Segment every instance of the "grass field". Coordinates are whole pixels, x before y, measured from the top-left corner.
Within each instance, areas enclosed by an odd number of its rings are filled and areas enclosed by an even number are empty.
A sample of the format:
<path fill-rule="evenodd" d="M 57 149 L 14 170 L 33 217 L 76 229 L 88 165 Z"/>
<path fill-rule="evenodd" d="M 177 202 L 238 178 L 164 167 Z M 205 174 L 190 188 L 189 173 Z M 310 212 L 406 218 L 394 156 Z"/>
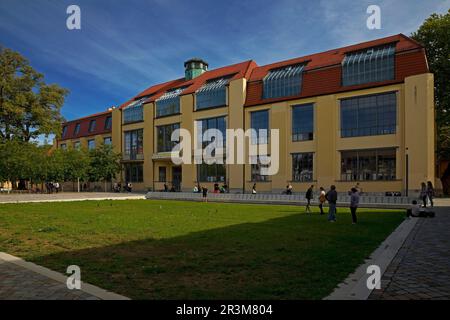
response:
<path fill-rule="evenodd" d="M 57 203 L 12 204 L 0 205 L 0 250 L 64 273 L 68 265 L 76 264 L 81 267 L 82 280 L 135 299 L 320 299 L 327 295 L 359 265 L 403 220 L 403 212 L 360 208 L 358 225 L 352 225 L 349 210 L 338 208 L 337 223 L 331 223 L 317 213 L 305 214 L 303 207 L 287 206 L 140 200 L 121 201 L 92 201 Z"/>

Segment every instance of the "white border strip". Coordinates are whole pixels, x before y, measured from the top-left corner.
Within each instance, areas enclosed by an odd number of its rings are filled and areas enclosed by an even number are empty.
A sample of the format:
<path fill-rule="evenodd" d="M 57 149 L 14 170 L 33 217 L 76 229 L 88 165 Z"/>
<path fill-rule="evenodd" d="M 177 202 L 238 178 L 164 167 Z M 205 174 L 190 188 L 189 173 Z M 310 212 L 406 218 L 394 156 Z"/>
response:
<path fill-rule="evenodd" d="M 382 276 L 398 252 L 416 224 L 419 218 L 411 218 L 402 222 L 391 235 L 387 237 L 383 243 L 377 248 L 365 262 L 365 263 L 358 267 L 355 272 L 351 274 L 328 296 L 323 299 L 326 300 L 367 300 L 373 290 L 367 287 L 367 280 L 370 275 L 367 272 L 367 267 L 371 265 L 376 265 L 380 267 L 381 275 Z"/>

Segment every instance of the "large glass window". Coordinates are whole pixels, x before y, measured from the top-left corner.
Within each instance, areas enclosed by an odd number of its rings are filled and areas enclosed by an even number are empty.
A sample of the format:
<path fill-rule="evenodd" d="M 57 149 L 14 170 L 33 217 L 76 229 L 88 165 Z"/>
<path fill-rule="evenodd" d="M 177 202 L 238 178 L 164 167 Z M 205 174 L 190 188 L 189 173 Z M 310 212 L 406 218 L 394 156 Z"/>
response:
<path fill-rule="evenodd" d="M 137 129 L 139 130 L 128 131 L 124 133 L 124 158 L 131 160 L 139 160 L 143 159 L 143 129 Z"/>
<path fill-rule="evenodd" d="M 294 65 L 272 70 L 271 69 L 263 80 L 263 99 L 272 98 L 285 97 L 290 96 L 299 95 L 301 91 L 302 77 L 302 72 L 304 68 L 304 65 Z"/>
<path fill-rule="evenodd" d="M 143 165 L 140 163 L 130 163 L 124 165 L 125 177 L 125 181 L 127 182 L 136 183 L 143 182 Z"/>
<path fill-rule="evenodd" d="M 313 140 L 314 124 L 314 117 L 313 104 L 308 104 L 304 105 L 299 105 L 293 106 L 292 111 L 292 141 L 298 141 Z"/>
<path fill-rule="evenodd" d="M 156 117 L 160 117 L 180 113 L 180 96 L 184 88 L 179 88 L 167 92 L 162 96 L 156 100 Z"/>
<path fill-rule="evenodd" d="M 262 174 L 262 170 L 263 168 L 268 169 L 270 165 L 271 164 L 265 164 L 261 163 L 261 160 L 259 156 L 258 156 L 254 164 L 251 164 L 251 181 L 254 182 L 260 182 L 267 181 L 271 180 L 269 175 L 264 175 Z"/>
<path fill-rule="evenodd" d="M 103 142 L 105 146 L 106 145 L 111 145 L 112 143 L 112 138 L 110 137 L 105 137 Z"/>
<path fill-rule="evenodd" d="M 112 126 L 112 118 L 113 117 L 109 116 L 107 118 L 106 116 L 104 129 L 106 130 L 110 130 Z"/>
<path fill-rule="evenodd" d="M 95 140 L 93 139 L 89 140 L 88 141 L 88 149 L 91 150 L 95 149 Z"/>
<path fill-rule="evenodd" d="M 313 180 L 313 153 L 296 153 L 292 155 L 292 180 L 296 182 L 309 182 Z"/>
<path fill-rule="evenodd" d="M 78 135 L 80 131 L 80 123 L 76 123 L 74 130 L 74 136 Z"/>
<path fill-rule="evenodd" d="M 229 77 L 225 77 L 217 79 L 211 80 L 204 84 L 200 89 L 196 91 L 196 109 L 203 109 L 207 108 L 225 106 L 227 102 L 226 97 L 226 86 L 229 81 Z"/>
<path fill-rule="evenodd" d="M 179 123 L 175 123 L 175 124 L 166 125 L 157 127 L 157 152 L 168 152 L 172 151 L 175 146 L 178 142 L 179 141 L 171 141 L 171 138 L 172 134 L 175 130 L 180 128 L 180 124 Z"/>
<path fill-rule="evenodd" d="M 64 126 L 62 132 L 62 138 L 66 138 L 65 137 L 67 133 L 67 126 Z"/>
<path fill-rule="evenodd" d="M 349 137 L 374 135 L 395 134 L 396 130 L 397 109 L 396 104 L 396 93 L 392 92 L 382 94 L 345 99 L 341 100 L 341 137 Z"/>
<path fill-rule="evenodd" d="M 391 148 L 389 149 L 376 149 L 368 150 L 346 151 L 341 152 L 341 179 L 345 181 L 383 180 L 396 180 L 396 148 Z"/>
<path fill-rule="evenodd" d="M 89 132 L 93 132 L 95 130 L 96 126 L 96 120 L 91 120 L 89 124 L 89 128 L 88 130 Z"/>
<path fill-rule="evenodd" d="M 393 80 L 395 77 L 394 67 L 395 61 L 395 45 L 389 45 L 380 47 L 365 49 L 366 50 L 346 54 L 342 62 L 342 78 L 344 86 L 348 86 L 388 80 Z"/>
<path fill-rule="evenodd" d="M 200 138 L 198 139 L 203 138 L 204 133 L 209 129 L 215 129 L 219 130 L 222 134 L 223 141 L 222 142 L 222 146 L 225 147 L 226 145 L 226 121 L 225 117 L 216 117 L 214 118 L 203 119 L 198 121 L 199 125 L 201 125 L 201 132 L 199 129 L 198 133 L 202 135 L 198 137 Z M 205 140 L 202 144 L 202 148 L 204 148 L 213 141 L 214 137 L 211 135 L 207 135 L 206 137 L 205 135 Z"/>
<path fill-rule="evenodd" d="M 131 103 L 123 109 L 123 122 L 124 124 L 129 123 L 141 121 L 143 121 L 143 103 L 146 98 L 142 98 Z"/>
<path fill-rule="evenodd" d="M 226 178 L 226 168 L 225 164 L 213 164 L 209 165 L 205 163 L 197 165 L 198 181 L 203 182 L 225 182 Z"/>
<path fill-rule="evenodd" d="M 159 167 L 159 182 L 166 182 L 166 167 Z"/>
<path fill-rule="evenodd" d="M 269 110 L 264 110 L 260 111 L 251 112 L 250 117 L 251 115 L 251 128 L 255 130 L 252 134 L 251 140 L 252 144 L 267 144 L 269 135 Z M 261 132 L 258 130 L 262 130 Z"/>

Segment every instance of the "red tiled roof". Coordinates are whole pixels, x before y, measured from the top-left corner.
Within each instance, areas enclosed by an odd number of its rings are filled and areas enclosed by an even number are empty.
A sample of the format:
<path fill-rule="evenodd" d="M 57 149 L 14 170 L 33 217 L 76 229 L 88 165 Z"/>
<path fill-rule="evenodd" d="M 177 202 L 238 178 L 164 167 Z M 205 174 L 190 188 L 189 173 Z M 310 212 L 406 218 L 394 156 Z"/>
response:
<path fill-rule="evenodd" d="M 73 120 L 63 123 L 63 128 L 67 127 L 66 135 L 60 139 L 60 141 L 96 135 L 110 133 L 112 128 L 105 129 L 105 123 L 108 116 L 111 116 L 112 111 L 107 111 L 105 112 L 97 113 L 89 116 Z M 89 125 L 92 120 L 96 120 L 96 124 L 95 129 L 91 132 L 89 132 Z M 74 134 L 75 128 L 78 123 L 80 124 L 80 129 L 77 135 Z"/>
<path fill-rule="evenodd" d="M 207 71 L 196 78 L 186 81 L 185 78 L 181 78 L 156 85 L 150 87 L 140 93 L 120 106 L 118 108 L 123 108 L 133 101 L 147 96 L 151 96 L 144 102 L 152 102 L 159 98 L 166 92 L 171 89 L 174 89 L 182 87 L 188 87 L 183 91 L 183 95 L 193 93 L 209 80 L 232 75 L 231 80 L 239 79 L 244 77 L 248 79 L 252 70 L 258 65 L 252 60 L 243 62 Z"/>
<path fill-rule="evenodd" d="M 286 100 L 334 93 L 402 82 L 406 76 L 428 72 L 428 67 L 423 47 L 417 42 L 402 34 L 396 35 L 328 51 L 288 60 L 254 68 L 249 81 L 247 88 L 246 106 L 250 106 Z M 396 51 L 395 76 L 395 80 L 374 83 L 370 83 L 363 85 L 342 87 L 341 82 L 341 76 L 342 72 L 341 65 L 343 59 L 347 53 L 388 44 L 395 43 Z M 301 93 L 296 96 L 271 99 L 262 99 L 262 80 L 270 70 L 299 63 L 307 63 L 304 69 L 302 89 Z"/>

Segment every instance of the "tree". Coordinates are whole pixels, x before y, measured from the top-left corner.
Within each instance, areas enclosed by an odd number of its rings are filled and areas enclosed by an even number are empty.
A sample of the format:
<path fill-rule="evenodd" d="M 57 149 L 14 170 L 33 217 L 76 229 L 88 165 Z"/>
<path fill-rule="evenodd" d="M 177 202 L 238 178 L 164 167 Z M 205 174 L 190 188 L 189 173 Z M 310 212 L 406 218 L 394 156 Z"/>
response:
<path fill-rule="evenodd" d="M 437 131 L 437 137 L 436 152 L 438 164 L 443 160 L 450 160 L 450 10 L 445 14 L 433 14 L 421 25 L 417 31 L 412 34 L 412 38 L 419 42 L 425 47 L 430 70 L 434 74 L 435 88 L 436 127 Z M 450 170 L 446 170 L 441 178 L 444 187 L 450 183 L 444 183 L 444 180 L 450 179 Z M 443 191 L 447 193 L 448 189 Z"/>
<path fill-rule="evenodd" d="M 30 65 L 28 61 L 17 52 L 0 46 L 0 141 L 18 140 L 27 142 L 41 135 L 55 134 L 59 138 L 61 131 L 61 123 L 63 120 L 60 110 L 69 91 L 55 84 L 46 84 L 44 81 L 44 76 L 33 69 Z"/>
<path fill-rule="evenodd" d="M 119 173 L 121 168 L 120 163 L 121 155 L 114 152 L 111 146 L 103 144 L 99 148 L 92 150 L 90 150 L 89 154 L 90 160 L 90 164 L 88 172 L 90 181 L 105 181 L 105 193 L 106 191 L 106 182 L 111 180 Z"/>

